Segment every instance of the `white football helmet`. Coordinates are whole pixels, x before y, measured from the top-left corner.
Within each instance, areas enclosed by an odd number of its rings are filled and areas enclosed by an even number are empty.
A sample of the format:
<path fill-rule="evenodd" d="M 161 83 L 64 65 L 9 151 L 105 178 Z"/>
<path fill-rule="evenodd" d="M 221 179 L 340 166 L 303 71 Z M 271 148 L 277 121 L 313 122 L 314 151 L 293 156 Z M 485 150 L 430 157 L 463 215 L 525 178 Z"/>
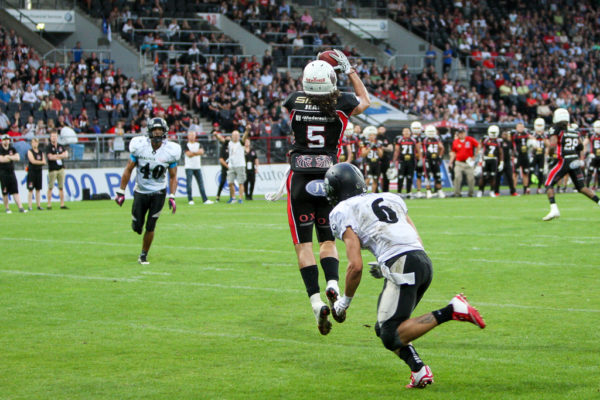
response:
<path fill-rule="evenodd" d="M 363 137 L 367 138 L 372 134 L 378 135 L 377 134 L 377 128 L 374 126 L 366 126 L 362 132 Z"/>
<path fill-rule="evenodd" d="M 344 132 L 344 136 L 349 137 L 353 135 L 354 133 L 354 124 L 350 122 L 348 122 L 346 128 Z"/>
<path fill-rule="evenodd" d="M 600 134 L 600 120 L 596 120 L 593 124 L 593 129 L 596 134 Z"/>
<path fill-rule="evenodd" d="M 540 118 L 536 118 L 534 122 L 534 131 L 539 133 L 544 131 L 545 127 L 545 123 L 544 119 Z"/>
<path fill-rule="evenodd" d="M 415 121 L 411 123 L 410 128 L 411 131 L 413 135 L 420 135 L 422 131 L 422 125 L 419 121 Z"/>
<path fill-rule="evenodd" d="M 553 116 L 553 123 L 555 124 L 561 122 L 565 122 L 569 123 L 570 120 L 569 111 L 563 108 L 558 108 L 554 111 Z"/>
<path fill-rule="evenodd" d="M 491 125 L 490 127 L 489 125 L 487 132 L 489 137 L 493 139 L 497 138 L 499 135 L 500 131 L 498 126 L 496 125 Z"/>
<path fill-rule="evenodd" d="M 304 92 L 310 95 L 326 95 L 336 91 L 337 76 L 333 68 L 329 63 L 319 60 L 310 62 L 303 70 L 302 84 Z"/>
<path fill-rule="evenodd" d="M 425 135 L 429 138 L 433 138 L 437 137 L 437 129 L 432 125 L 427 125 L 425 129 Z"/>

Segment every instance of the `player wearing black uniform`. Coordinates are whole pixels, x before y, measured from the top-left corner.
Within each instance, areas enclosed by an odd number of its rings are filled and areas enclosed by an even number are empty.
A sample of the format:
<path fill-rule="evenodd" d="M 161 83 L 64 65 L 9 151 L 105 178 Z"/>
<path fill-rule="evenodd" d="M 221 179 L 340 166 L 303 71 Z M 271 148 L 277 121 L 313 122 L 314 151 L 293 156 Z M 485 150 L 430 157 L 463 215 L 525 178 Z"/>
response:
<path fill-rule="evenodd" d="M 336 88 L 337 77 L 332 65 L 320 60 L 310 62 L 304 69 L 302 80 L 303 91 L 293 92 L 282 105 L 289 111 L 292 132 L 294 136 L 290 158 L 291 170 L 287 179 L 288 207 L 288 220 L 300 270 L 318 326 L 319 332 L 324 335 L 328 334 L 331 328 L 331 322 L 327 319 L 332 309 L 321 300 L 317 265 L 313 252 L 312 236 L 315 225 L 319 247 L 320 262 L 327 282 L 326 294 L 331 306 L 338 297 L 339 261 L 334 238 L 329 226 L 329 213 L 332 208 L 326 199 L 323 187 L 323 178 L 328 168 L 337 162 L 342 136 L 350 117 L 361 113 L 370 106 L 369 96 L 364 85 L 344 54 L 336 49 L 334 57 L 338 64 L 337 68 L 347 75 L 356 93 L 340 93 Z M 344 321 L 334 313 L 333 316 L 339 323 Z"/>
<path fill-rule="evenodd" d="M 394 145 L 389 140 L 386 134 L 386 130 L 385 126 L 381 125 L 377 127 L 377 140 L 382 143 L 383 152 L 383 156 L 381 158 L 381 163 L 382 189 L 383 192 L 389 192 L 389 186 L 390 180 L 388 177 L 388 171 L 391 162 L 393 158 L 394 149 Z"/>
<path fill-rule="evenodd" d="M 401 194 L 404 181 L 406 179 L 406 191 L 408 196 L 411 196 L 413 178 L 416 165 L 416 160 L 417 156 L 420 156 L 420 149 L 409 128 L 404 128 L 402 132 L 402 136 L 397 139 L 395 146 L 395 150 L 393 158 L 393 164 L 398 166 L 398 183 L 397 190 Z"/>
<path fill-rule="evenodd" d="M 422 194 L 421 192 L 424 169 L 424 160 L 422 157 L 424 136 L 422 135 L 423 131 L 422 124 L 418 121 L 413 121 L 410 126 L 410 130 L 413 138 L 417 144 L 416 161 L 415 169 L 416 173 L 416 198 L 421 198 Z"/>
<path fill-rule="evenodd" d="M 586 178 L 586 185 L 588 188 L 590 184 L 595 173 L 594 188 L 600 177 L 599 175 L 600 169 L 600 120 L 598 120 L 593 123 L 593 131 L 586 140 L 585 144 L 587 148 L 590 152 L 589 159 L 589 163 Z"/>
<path fill-rule="evenodd" d="M 244 184 L 245 194 L 245 200 L 253 200 L 253 193 L 255 184 L 256 174 L 257 169 L 259 164 L 258 160 L 258 156 L 255 150 L 251 146 L 251 142 L 249 138 L 244 139 L 244 148 L 246 167 L 246 180 Z"/>
<path fill-rule="evenodd" d="M 500 143 L 502 150 L 503 158 L 498 169 L 498 175 L 495 184 L 495 194 L 497 197 L 500 193 L 500 182 L 503 175 L 509 188 L 511 196 L 518 196 L 513 179 L 513 173 L 512 158 L 513 146 L 510 132 L 504 130 Z"/>
<path fill-rule="evenodd" d="M 40 204 L 41 200 L 40 192 L 42 188 L 42 166 L 46 164 L 46 160 L 43 152 L 39 148 L 39 139 L 35 137 L 31 141 L 32 148 L 28 150 L 27 155 L 28 159 L 27 176 L 28 202 L 28 208 L 30 212 L 32 209 L 32 202 L 33 192 L 35 189 L 35 195 L 37 207 L 37 210 L 43 210 Z"/>
<path fill-rule="evenodd" d="M 515 186 L 518 181 L 519 168 L 521 171 L 522 181 L 523 187 L 523 194 L 529 194 L 529 180 L 530 166 L 528 150 L 528 141 L 531 136 L 527 131 L 523 123 L 517 123 L 515 130 L 512 134 L 513 145 L 517 160 L 514 169 L 514 178 Z"/>
<path fill-rule="evenodd" d="M 498 161 L 504 159 L 502 151 L 502 147 L 498 139 L 499 133 L 499 127 L 496 125 L 491 125 L 488 129 L 488 136 L 483 138 L 481 151 L 482 153 L 482 174 L 480 179 L 479 190 L 477 197 L 482 197 L 486 183 L 489 182 L 490 186 L 490 197 L 496 197 L 495 191 L 496 183 L 496 179 L 498 174 L 498 170 L 504 168 L 499 168 L 502 161 Z"/>
<path fill-rule="evenodd" d="M 534 127 L 533 144 L 531 152 L 531 160 L 532 158 L 531 171 L 532 183 L 534 183 L 533 177 L 537 178 L 537 184 L 538 186 L 537 191 L 538 195 L 541 191 L 541 187 L 544 181 L 545 170 L 547 170 L 546 160 L 548 153 L 548 141 L 544 132 L 545 124 L 544 120 L 541 118 L 537 118 L 534 123 Z"/>
<path fill-rule="evenodd" d="M 550 131 L 550 145 L 557 145 L 558 163 L 549 173 L 545 183 L 547 194 L 550 204 L 550 211 L 542 220 L 547 221 L 560 217 L 560 213 L 557 205 L 555 201 L 554 185 L 564 176 L 568 174 L 573 182 L 577 191 L 585 195 L 600 206 L 600 200 L 593 191 L 584 186 L 583 166 L 584 164 L 581 158 L 583 145 L 578 132 L 569 127 L 569 121 L 570 117 L 568 111 L 563 108 L 558 108 L 553 115 L 553 126 Z"/>
<path fill-rule="evenodd" d="M 18 207 L 20 212 L 28 212 L 22 206 L 18 190 L 18 185 L 14 169 L 14 161 L 18 162 L 21 158 L 16 150 L 10 143 L 10 137 L 6 134 L 1 136 L 0 155 L 0 184 L 4 206 L 7 214 L 12 213 L 9 207 L 9 194 L 13 197 Z"/>
<path fill-rule="evenodd" d="M 425 137 L 422 148 L 423 153 L 422 156 L 424 160 L 424 178 L 426 182 L 426 196 L 429 200 L 432 196 L 430 181 L 433 180 L 435 191 L 441 199 L 445 197 L 442 189 L 441 178 L 441 164 L 443 155 L 445 150 L 443 144 L 439 138 L 437 133 L 437 129 L 432 125 L 428 125 L 425 130 Z"/>
<path fill-rule="evenodd" d="M 367 139 L 363 145 L 362 150 L 362 156 L 365 161 L 365 173 L 367 185 L 371 185 L 373 194 L 379 192 L 379 182 L 382 172 L 381 168 L 384 155 L 384 146 L 377 136 L 377 129 L 373 126 L 367 126 L 362 133 L 367 136 Z"/>

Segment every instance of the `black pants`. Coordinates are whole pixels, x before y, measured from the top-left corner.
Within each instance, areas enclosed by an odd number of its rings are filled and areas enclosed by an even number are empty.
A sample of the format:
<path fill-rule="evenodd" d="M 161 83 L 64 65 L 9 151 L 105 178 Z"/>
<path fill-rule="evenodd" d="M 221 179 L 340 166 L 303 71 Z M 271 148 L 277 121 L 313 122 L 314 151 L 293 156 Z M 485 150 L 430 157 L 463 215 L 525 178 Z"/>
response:
<path fill-rule="evenodd" d="M 219 185 L 217 193 L 217 197 L 220 197 L 222 191 L 226 181 L 227 176 L 227 172 L 228 170 L 226 168 L 222 167 L 221 169 L 221 173 L 220 178 Z"/>
<path fill-rule="evenodd" d="M 250 170 L 246 169 L 246 180 L 244 184 L 245 192 L 245 196 L 247 200 L 252 200 L 253 193 L 255 185 L 256 174 L 254 169 Z"/>
<path fill-rule="evenodd" d="M 509 187 L 511 194 L 516 193 L 516 190 L 513 179 L 513 169 L 510 160 L 509 161 L 505 161 L 503 171 L 499 172 L 495 183 L 495 193 L 499 193 L 500 182 L 503 175 Z"/>

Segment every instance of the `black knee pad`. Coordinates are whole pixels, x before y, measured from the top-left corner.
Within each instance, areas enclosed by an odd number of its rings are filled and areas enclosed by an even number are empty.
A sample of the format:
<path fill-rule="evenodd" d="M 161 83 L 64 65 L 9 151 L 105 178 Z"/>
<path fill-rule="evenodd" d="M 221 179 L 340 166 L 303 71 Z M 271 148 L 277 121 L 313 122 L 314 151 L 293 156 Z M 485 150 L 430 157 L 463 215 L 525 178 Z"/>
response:
<path fill-rule="evenodd" d="M 397 331 L 397 325 L 384 324 L 384 326 L 380 328 L 380 332 L 379 336 L 385 348 L 391 351 L 396 350 L 404 346 L 400 340 Z"/>
<path fill-rule="evenodd" d="M 141 235 L 142 233 L 142 224 L 138 224 L 136 221 L 132 221 L 132 227 L 133 231 Z"/>

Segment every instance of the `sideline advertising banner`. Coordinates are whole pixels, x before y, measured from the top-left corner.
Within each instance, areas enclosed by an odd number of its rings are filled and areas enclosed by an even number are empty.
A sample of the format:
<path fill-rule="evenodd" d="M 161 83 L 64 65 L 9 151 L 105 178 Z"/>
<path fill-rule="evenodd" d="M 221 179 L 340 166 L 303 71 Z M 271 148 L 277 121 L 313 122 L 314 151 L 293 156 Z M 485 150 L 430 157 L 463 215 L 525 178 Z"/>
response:
<path fill-rule="evenodd" d="M 69 201 L 82 200 L 82 193 L 84 188 L 90 188 L 90 195 L 102 193 L 107 193 L 114 199 L 116 189 L 120 186 L 121 176 L 124 168 L 101 168 L 99 169 L 66 169 L 65 188 L 65 200 Z M 259 166 L 257 170 L 254 194 L 261 195 L 277 191 L 289 164 L 269 164 Z M 213 198 L 217 191 L 221 173 L 220 166 L 213 165 L 201 167 L 206 195 Z M 183 197 L 187 196 L 185 168 L 179 166 L 177 170 L 178 180 L 176 197 Z M 27 172 L 20 170 L 16 172 L 21 198 L 27 200 Z M 42 201 L 46 201 L 47 185 L 47 172 L 46 168 L 43 172 L 43 185 L 41 193 Z M 135 171 L 126 191 L 126 198 L 132 199 L 135 183 Z M 192 186 L 194 198 L 201 196 L 195 179 Z M 53 200 L 59 200 L 57 185 L 55 184 L 52 195 Z M 221 196 L 228 198 L 229 194 L 228 186 L 226 186 Z M 236 191 L 238 186 L 236 182 Z"/>

